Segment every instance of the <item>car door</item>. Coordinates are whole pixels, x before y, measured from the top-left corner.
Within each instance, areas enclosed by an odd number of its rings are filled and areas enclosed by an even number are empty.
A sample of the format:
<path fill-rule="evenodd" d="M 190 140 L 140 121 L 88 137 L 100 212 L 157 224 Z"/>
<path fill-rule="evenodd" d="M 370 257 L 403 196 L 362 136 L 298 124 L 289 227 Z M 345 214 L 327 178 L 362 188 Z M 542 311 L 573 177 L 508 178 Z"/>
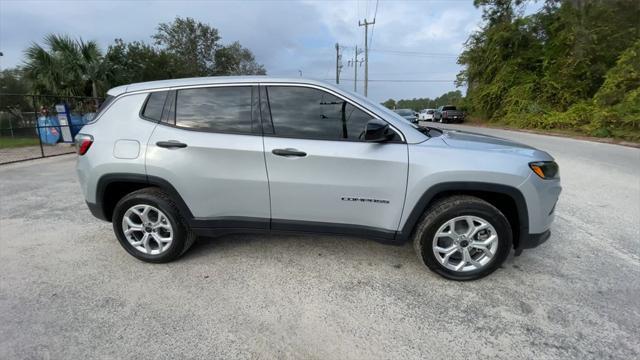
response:
<path fill-rule="evenodd" d="M 336 93 L 316 86 L 265 84 L 260 89 L 264 138 L 265 157 L 268 173 L 271 198 L 272 228 L 286 230 L 303 230 L 313 226 L 318 231 L 341 232 L 346 233 L 371 231 L 392 237 L 398 227 L 404 202 L 408 167 L 408 149 L 397 129 L 395 139 L 385 143 L 366 143 L 362 138 L 366 123 L 375 116 Z"/>
<path fill-rule="evenodd" d="M 263 152 L 263 145 L 259 127 L 257 86 L 244 85 L 240 86 L 219 86 L 179 89 L 171 91 L 165 103 L 162 120 L 156 127 L 149 141 L 146 159 L 147 175 L 168 181 L 180 195 L 197 221 L 196 226 L 209 227 L 249 227 L 268 228 L 270 216 L 268 183 Z"/>

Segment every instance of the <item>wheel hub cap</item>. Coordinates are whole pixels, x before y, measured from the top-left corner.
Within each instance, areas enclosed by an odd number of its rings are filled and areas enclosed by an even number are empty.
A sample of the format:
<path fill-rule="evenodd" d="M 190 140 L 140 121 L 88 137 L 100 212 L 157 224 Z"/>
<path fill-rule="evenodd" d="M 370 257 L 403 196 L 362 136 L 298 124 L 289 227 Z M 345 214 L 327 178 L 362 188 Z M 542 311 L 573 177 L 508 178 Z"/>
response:
<path fill-rule="evenodd" d="M 454 271 L 463 272 L 471 271 L 481 269 L 488 265 L 495 255 L 498 248 L 498 236 L 494 227 L 487 221 L 479 217 L 473 216 L 460 216 L 447 221 L 437 230 L 432 243 L 432 249 L 436 259 L 441 264 L 446 268 Z"/>
<path fill-rule="evenodd" d="M 171 245 L 173 238 L 173 230 L 170 222 L 167 216 L 157 208 L 150 205 L 142 204 L 131 206 L 125 213 L 122 220 L 122 230 L 129 244 L 142 253 L 152 255 L 157 255 L 166 251 Z"/>

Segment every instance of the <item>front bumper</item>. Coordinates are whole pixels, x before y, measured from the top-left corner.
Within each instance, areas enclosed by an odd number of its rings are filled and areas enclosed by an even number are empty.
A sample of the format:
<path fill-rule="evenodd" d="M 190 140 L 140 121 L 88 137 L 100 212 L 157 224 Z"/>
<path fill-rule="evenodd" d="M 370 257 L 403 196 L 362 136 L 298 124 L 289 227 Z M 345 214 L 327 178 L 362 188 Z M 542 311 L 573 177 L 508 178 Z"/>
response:
<path fill-rule="evenodd" d="M 523 236 L 519 239 L 519 243 L 517 248 L 515 250 L 515 255 L 517 256 L 521 254 L 524 249 L 529 249 L 534 248 L 542 244 L 548 240 L 551 234 L 551 230 L 546 230 L 545 232 L 537 234 L 530 234 Z"/>

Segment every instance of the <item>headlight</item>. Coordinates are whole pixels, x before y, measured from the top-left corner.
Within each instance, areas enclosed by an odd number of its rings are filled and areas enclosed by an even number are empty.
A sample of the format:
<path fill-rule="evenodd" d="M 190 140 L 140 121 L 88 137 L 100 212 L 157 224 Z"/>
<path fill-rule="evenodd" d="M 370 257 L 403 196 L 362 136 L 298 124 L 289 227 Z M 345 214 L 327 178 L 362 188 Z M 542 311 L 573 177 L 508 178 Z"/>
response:
<path fill-rule="evenodd" d="M 559 173 L 559 168 L 556 162 L 552 161 L 541 161 L 539 162 L 533 162 L 529 163 L 529 167 L 542 179 L 553 179 L 558 177 Z"/>

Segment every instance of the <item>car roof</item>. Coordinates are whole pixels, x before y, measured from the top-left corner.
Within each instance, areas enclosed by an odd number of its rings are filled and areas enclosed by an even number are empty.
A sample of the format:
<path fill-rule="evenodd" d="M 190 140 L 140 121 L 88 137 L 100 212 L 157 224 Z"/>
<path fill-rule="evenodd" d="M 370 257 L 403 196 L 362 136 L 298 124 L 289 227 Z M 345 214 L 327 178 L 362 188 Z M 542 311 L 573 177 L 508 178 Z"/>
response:
<path fill-rule="evenodd" d="M 331 84 L 320 81 L 302 78 L 288 78 L 282 77 L 260 76 L 226 76 L 198 77 L 153 81 L 129 84 L 112 88 L 108 91 L 108 95 L 115 96 L 125 93 L 132 92 L 141 91 L 162 89 L 174 87 L 223 84 L 261 83 L 259 82 L 280 83 L 311 84 L 312 85 L 326 86 Z"/>

